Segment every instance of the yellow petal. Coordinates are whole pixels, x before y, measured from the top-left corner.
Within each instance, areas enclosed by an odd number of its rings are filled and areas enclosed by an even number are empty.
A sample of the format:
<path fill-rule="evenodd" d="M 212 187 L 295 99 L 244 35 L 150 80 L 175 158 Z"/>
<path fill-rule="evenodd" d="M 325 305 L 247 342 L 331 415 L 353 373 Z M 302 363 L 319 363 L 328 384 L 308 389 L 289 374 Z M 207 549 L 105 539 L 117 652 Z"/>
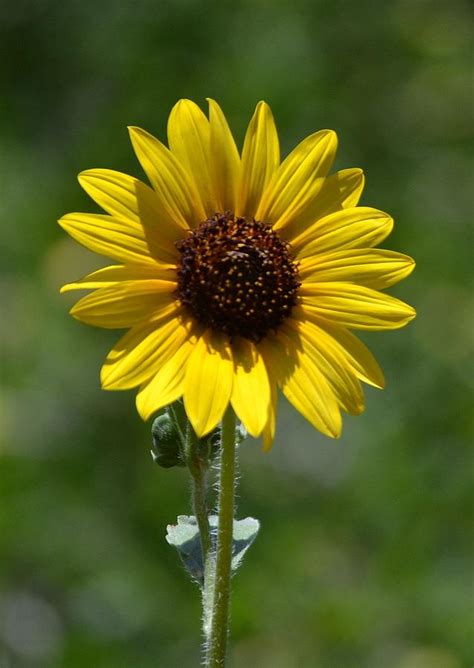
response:
<path fill-rule="evenodd" d="M 412 307 L 393 297 L 371 289 L 349 283 L 304 283 L 299 290 L 302 304 L 306 311 L 312 312 L 330 322 L 352 328 L 367 330 L 396 329 L 402 327 L 415 317 L 416 313 Z"/>
<path fill-rule="evenodd" d="M 157 267 L 157 260 L 153 255 L 153 250 L 149 245 L 144 233 L 143 227 L 138 223 L 128 220 L 100 214 L 72 213 L 64 216 L 57 222 L 74 239 L 90 250 L 118 261 L 130 264 L 138 264 Z"/>
<path fill-rule="evenodd" d="M 360 414 L 364 408 L 364 400 L 361 386 L 352 369 L 348 364 L 331 338 L 324 331 L 308 320 L 296 319 L 291 317 L 282 328 L 288 336 L 291 329 L 299 336 L 304 353 L 308 355 L 321 372 L 332 390 L 340 406 L 345 412 L 355 415 Z"/>
<path fill-rule="evenodd" d="M 323 130 L 308 137 L 297 146 L 284 161 L 275 173 L 264 193 L 256 214 L 256 219 L 272 223 L 274 229 L 280 229 L 290 224 L 303 213 L 308 206 L 317 196 L 324 184 L 326 175 L 332 165 L 337 147 L 337 136 L 333 131 Z"/>
<path fill-rule="evenodd" d="M 161 204 L 157 194 L 148 186 L 131 176 L 107 169 L 94 169 L 81 172 L 78 178 L 81 185 L 91 198 L 108 213 L 114 217 L 132 221 L 141 225 L 149 245 L 153 250 L 154 255 L 159 257 L 163 256 L 164 261 L 171 261 L 179 256 L 173 243 L 183 236 L 183 229 L 177 224 L 175 220 Z"/>
<path fill-rule="evenodd" d="M 160 320 L 137 325 L 131 329 L 123 336 L 109 353 L 101 370 L 102 389 L 113 390 L 119 390 L 132 388 L 147 381 L 161 368 L 183 343 L 188 338 L 190 331 L 190 324 L 182 315 L 182 310 L 177 307 Z"/>
<path fill-rule="evenodd" d="M 216 212 L 216 205 L 214 200 L 210 172 L 209 156 L 210 150 L 210 131 L 208 119 L 199 107 L 193 102 L 187 99 L 183 99 L 178 101 L 171 111 L 168 122 L 168 142 L 172 152 L 186 169 L 189 179 L 194 183 L 196 191 L 202 203 L 203 208 L 209 217 Z"/>
<path fill-rule="evenodd" d="M 208 98 L 210 127 L 210 157 L 211 177 L 213 181 L 216 212 L 235 211 L 236 198 L 240 175 L 240 157 L 233 137 L 223 113 L 217 102 Z"/>
<path fill-rule="evenodd" d="M 237 215 L 250 218 L 255 216 L 259 204 L 265 189 L 276 170 L 279 164 L 280 155 L 278 135 L 270 107 L 264 102 L 260 101 L 257 106 L 246 133 L 242 154 L 242 165 L 240 191 L 237 204 Z"/>
<path fill-rule="evenodd" d="M 148 320 L 163 313 L 165 308 L 175 306 L 175 300 L 173 293 L 176 288 L 176 283 L 158 280 L 142 280 L 138 281 L 123 281 L 112 286 L 99 289 L 79 300 L 70 311 L 71 315 L 81 321 L 91 325 L 106 328 L 121 328 L 132 327 L 147 318 Z"/>
<path fill-rule="evenodd" d="M 333 344 L 337 346 L 340 352 L 345 359 L 347 364 L 352 368 L 359 379 L 375 387 L 382 388 L 385 386 L 385 382 L 383 372 L 380 367 L 375 358 L 362 341 L 345 328 L 331 323 L 321 318 L 319 318 L 312 312 L 303 308 L 306 317 L 317 325 L 326 335 L 331 337 Z"/>
<path fill-rule="evenodd" d="M 162 207 L 166 212 L 183 230 L 204 220 L 206 216 L 200 200 L 184 169 L 178 160 L 167 147 L 149 133 L 137 127 L 130 127 L 129 130 L 131 139 L 136 155 L 149 179 L 153 187 Z"/>
<path fill-rule="evenodd" d="M 330 214 L 311 225 L 297 242 L 292 242 L 292 247 L 296 257 L 300 259 L 334 251 L 356 248 L 369 248 L 376 245 L 385 239 L 390 233 L 393 227 L 393 219 L 387 213 L 368 207 L 357 207 L 346 209 Z"/>
<path fill-rule="evenodd" d="M 181 345 L 175 353 L 157 372 L 147 383 L 141 386 L 136 398 L 136 404 L 138 412 L 145 421 L 154 413 L 161 408 L 172 403 L 183 395 L 184 387 L 184 380 L 187 361 L 195 343 L 190 339 L 181 344 Z"/>
<path fill-rule="evenodd" d="M 169 281 L 176 281 L 176 275 L 175 267 L 171 265 L 157 264 L 155 265 L 111 265 L 95 271 L 72 283 L 66 284 L 59 289 L 61 293 L 74 290 L 82 290 L 109 287 L 123 281 L 136 281 L 150 279 Z"/>
<path fill-rule="evenodd" d="M 396 283 L 406 277 L 413 271 L 415 264 L 412 258 L 404 254 L 382 249 L 351 249 L 331 252 L 302 259 L 299 265 L 299 277 L 304 282 L 319 282 L 344 281 L 353 282 L 374 289 L 384 289 Z"/>
<path fill-rule="evenodd" d="M 296 249 L 300 246 L 302 241 L 301 237 L 306 238 L 305 231 L 319 219 L 340 210 L 357 206 L 364 187 L 364 176 L 362 170 L 357 168 L 352 168 L 339 171 L 333 175 L 326 178 L 320 191 L 308 207 L 296 217 L 292 224 L 286 226 L 280 230 L 281 236 L 291 242 L 292 246 Z"/>
<path fill-rule="evenodd" d="M 229 345 L 223 337 L 208 330 L 198 341 L 193 350 L 188 361 L 184 385 L 184 403 L 187 415 L 198 437 L 202 437 L 214 429 L 222 417 L 230 399 L 233 381 L 233 368 L 232 353 Z"/>
<path fill-rule="evenodd" d="M 268 452 L 272 448 L 276 431 L 276 420 L 278 396 L 276 383 L 270 382 L 271 396 L 268 419 L 265 425 L 262 433 L 263 449 L 264 452 Z"/>
<path fill-rule="evenodd" d="M 277 378 L 278 383 L 287 399 L 316 429 L 329 436 L 335 438 L 340 435 L 342 424 L 340 412 L 335 396 L 323 375 L 313 361 L 309 355 L 305 354 L 301 342 L 296 335 L 291 338 L 280 332 L 276 335 L 269 335 L 259 343 L 259 348 L 264 357 L 267 368 L 271 369 L 272 375 Z"/>
<path fill-rule="evenodd" d="M 238 338 L 232 342 L 232 349 L 234 361 L 234 377 L 231 403 L 237 415 L 251 435 L 256 438 L 260 435 L 268 419 L 270 399 L 270 386 L 267 372 L 264 361 L 255 344 L 246 339 Z"/>

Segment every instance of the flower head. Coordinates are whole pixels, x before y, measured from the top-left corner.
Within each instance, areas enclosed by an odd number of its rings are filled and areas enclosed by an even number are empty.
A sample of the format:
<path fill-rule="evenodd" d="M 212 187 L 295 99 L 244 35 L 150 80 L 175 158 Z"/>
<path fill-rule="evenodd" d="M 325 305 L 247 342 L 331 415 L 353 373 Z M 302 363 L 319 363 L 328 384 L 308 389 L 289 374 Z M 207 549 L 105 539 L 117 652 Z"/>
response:
<path fill-rule="evenodd" d="M 99 327 L 129 329 L 107 356 L 101 372 L 102 387 L 113 391 L 138 387 L 137 409 L 144 419 L 182 396 L 191 423 L 199 437 L 208 433 L 218 424 L 229 402 L 251 435 L 263 435 L 265 449 L 270 447 L 274 436 L 278 386 L 290 402 L 321 432 L 336 438 L 341 432 L 341 410 L 356 415 L 364 409 L 361 381 L 381 388 L 384 382 L 381 370 L 366 346 L 349 331 L 401 328 L 416 315 L 412 307 L 379 291 L 408 276 L 415 264 L 407 255 L 375 248 L 390 232 L 394 223 L 387 213 L 358 204 L 365 180 L 360 169 L 345 169 L 329 175 L 338 143 L 334 131 L 324 130 L 308 136 L 280 163 L 279 140 L 269 106 L 260 101 L 249 125 L 240 155 L 222 111 L 215 101 L 209 99 L 209 119 L 191 100 L 179 100 L 170 114 L 168 125 L 169 148 L 140 128 L 130 128 L 131 141 L 151 187 L 132 177 L 107 169 L 88 170 L 78 176 L 82 186 L 107 214 L 68 214 L 58 222 L 72 237 L 88 248 L 119 262 L 64 286 L 62 290 L 93 289 L 70 310 L 74 318 Z"/>

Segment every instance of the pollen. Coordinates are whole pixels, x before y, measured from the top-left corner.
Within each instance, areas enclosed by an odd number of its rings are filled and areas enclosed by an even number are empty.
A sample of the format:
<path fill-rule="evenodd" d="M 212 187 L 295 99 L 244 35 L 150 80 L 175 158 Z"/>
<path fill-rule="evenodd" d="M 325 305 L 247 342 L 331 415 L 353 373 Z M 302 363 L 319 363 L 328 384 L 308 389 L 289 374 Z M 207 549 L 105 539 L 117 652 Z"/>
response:
<path fill-rule="evenodd" d="M 201 324 L 226 334 L 231 338 L 239 336 L 258 342 L 270 331 L 276 331 L 295 305 L 299 286 L 297 262 L 292 258 L 290 245 L 285 241 L 266 223 L 236 216 L 230 212 L 216 214 L 202 223 L 185 238 L 176 243 L 180 256 L 178 268 L 178 287 L 176 296 Z"/>

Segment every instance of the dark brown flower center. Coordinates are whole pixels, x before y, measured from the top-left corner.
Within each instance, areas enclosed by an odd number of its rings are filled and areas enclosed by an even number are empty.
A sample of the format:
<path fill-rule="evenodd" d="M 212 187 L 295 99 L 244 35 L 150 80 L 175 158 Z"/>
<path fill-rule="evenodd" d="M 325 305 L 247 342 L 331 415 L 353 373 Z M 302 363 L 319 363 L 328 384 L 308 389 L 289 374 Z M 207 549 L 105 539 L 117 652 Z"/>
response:
<path fill-rule="evenodd" d="M 281 239 L 270 225 L 258 221 L 239 218 L 229 212 L 216 214 L 202 223 L 185 238 L 175 244 L 181 255 L 177 273 L 178 277 L 177 297 L 192 313 L 198 322 L 211 328 L 225 333 L 231 338 L 238 335 L 254 341 L 259 341 L 271 330 L 275 330 L 290 313 L 296 302 L 297 290 L 299 286 L 297 264 L 291 256 L 289 244 Z"/>

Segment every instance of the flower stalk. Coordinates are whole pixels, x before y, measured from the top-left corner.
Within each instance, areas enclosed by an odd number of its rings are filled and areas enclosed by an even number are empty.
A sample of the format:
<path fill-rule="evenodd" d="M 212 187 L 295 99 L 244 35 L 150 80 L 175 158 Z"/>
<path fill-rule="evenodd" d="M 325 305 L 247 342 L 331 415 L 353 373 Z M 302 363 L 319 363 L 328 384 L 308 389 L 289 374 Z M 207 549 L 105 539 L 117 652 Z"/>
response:
<path fill-rule="evenodd" d="M 222 438 L 219 474 L 218 526 L 214 576 L 212 586 L 212 612 L 211 625 L 207 651 L 207 668 L 220 668 L 224 666 L 225 662 L 229 629 L 229 618 L 231 587 L 234 510 L 235 485 L 236 419 L 233 409 L 229 406 L 222 420 Z"/>
<path fill-rule="evenodd" d="M 208 463 L 201 458 L 200 449 L 200 443 L 189 421 L 186 427 L 186 458 L 189 470 L 193 481 L 192 488 L 192 502 L 194 514 L 198 525 L 203 559 L 203 563 L 206 564 L 212 547 L 209 523 L 208 519 L 207 496 L 207 485 Z"/>

